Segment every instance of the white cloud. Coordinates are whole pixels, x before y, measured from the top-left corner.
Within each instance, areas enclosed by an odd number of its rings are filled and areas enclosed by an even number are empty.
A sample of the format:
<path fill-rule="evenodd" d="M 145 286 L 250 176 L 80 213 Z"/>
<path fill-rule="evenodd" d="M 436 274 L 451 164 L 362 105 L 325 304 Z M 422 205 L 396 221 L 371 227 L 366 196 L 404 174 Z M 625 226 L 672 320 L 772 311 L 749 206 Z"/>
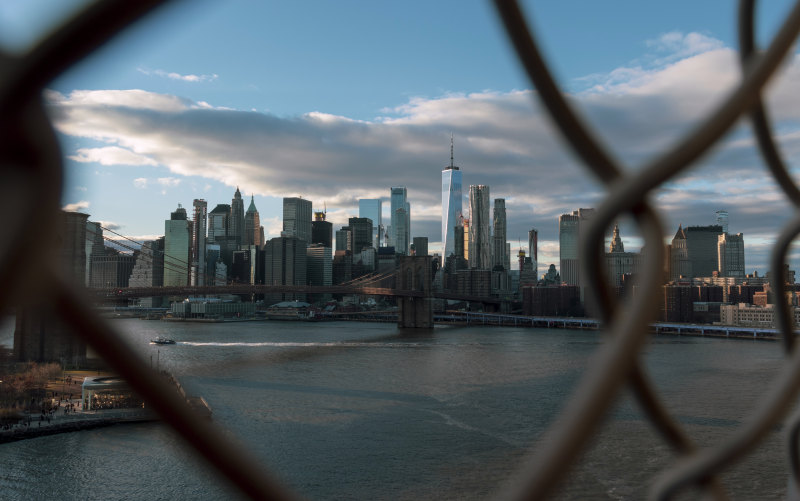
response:
<path fill-rule="evenodd" d="M 77 150 L 77 154 L 68 156 L 68 158 L 81 163 L 92 162 L 99 163 L 103 165 L 157 165 L 157 162 L 143 155 L 140 155 L 128 149 L 115 146 L 92 148 L 81 148 Z"/>
<path fill-rule="evenodd" d="M 77 212 L 88 209 L 90 205 L 89 201 L 82 200 L 78 202 L 67 204 L 61 209 L 68 212 Z"/>
<path fill-rule="evenodd" d="M 119 224 L 111 221 L 104 221 L 100 220 L 102 221 L 97 221 L 100 225 L 102 227 L 109 230 L 116 231 L 120 230 L 123 226 Z"/>
<path fill-rule="evenodd" d="M 89 189 L 87 187 L 83 186 L 75 186 L 74 190 L 75 189 L 77 191 L 85 192 Z"/>
<path fill-rule="evenodd" d="M 157 178 L 157 183 L 165 187 L 173 187 L 177 186 L 181 183 L 181 179 L 173 177 L 163 177 L 161 178 Z"/>
<path fill-rule="evenodd" d="M 181 74 L 174 72 L 168 72 L 160 69 L 152 70 L 140 67 L 136 70 L 148 76 L 157 76 L 174 80 L 193 83 L 214 81 L 218 78 L 218 74 L 206 74 L 202 75 L 188 74 Z"/>
<path fill-rule="evenodd" d="M 674 31 L 663 34 L 659 37 L 645 42 L 648 47 L 654 49 L 657 53 L 666 54 L 665 59 L 670 61 L 687 57 L 724 48 L 723 42 L 719 40 L 701 33 L 693 32 L 686 34 L 680 32 Z M 665 58 L 658 61 L 664 62 Z"/>
<path fill-rule="evenodd" d="M 183 176 L 197 176 L 259 194 L 279 197 L 299 195 L 314 201 L 315 209 L 328 203 L 330 221 L 340 225 L 357 212 L 357 199 L 388 195 L 389 186 L 407 186 L 412 208 L 412 233 L 438 242 L 440 170 L 449 163 L 451 131 L 455 136 L 455 162 L 463 169 L 465 198 L 470 184 L 490 184 L 492 197 L 509 200 L 509 235 L 526 234 L 531 227 L 539 227 L 543 249 L 557 240 L 556 216 L 576 208 L 599 204 L 605 190 L 572 156 L 529 90 L 450 93 L 434 98 L 411 98 L 403 105 L 383 110 L 384 115 L 369 122 L 317 111 L 286 119 L 266 113 L 215 108 L 209 103 L 138 90 L 76 91 L 68 94 L 46 93 L 56 128 L 65 135 L 96 140 L 166 167 L 171 175 L 152 182 L 165 190 L 178 185 Z M 584 78 L 588 90 L 567 96 L 619 159 L 636 167 L 664 150 L 714 107 L 737 82 L 739 71 L 735 52 L 707 35 L 668 33 L 647 44 L 653 54 L 622 67 Z M 727 208 L 731 213 L 732 230 L 750 232 L 763 225 L 763 211 L 782 212 L 788 206 L 764 172 L 746 129 L 735 131 L 705 158 L 704 167 L 665 185 L 654 195 L 667 212 L 667 233 L 673 233 L 678 222 L 709 225 L 714 209 Z M 800 101 L 795 96 L 800 80 L 800 58 L 791 59 L 779 79 L 768 88 L 769 105 L 778 124 L 783 151 L 800 158 Z M 268 235 L 279 234 L 280 219 L 261 214 Z M 750 215 L 731 206 L 735 196 L 737 206 L 759 206 L 762 212 Z M 545 260 L 558 257 L 545 250 Z M 540 271 L 550 263 L 540 259 Z M 74 152 L 89 159 L 90 152 Z"/>
<path fill-rule="evenodd" d="M 148 179 L 146 178 L 137 178 L 135 179 L 134 179 L 133 183 L 136 188 L 143 189 L 147 188 L 148 184 Z"/>

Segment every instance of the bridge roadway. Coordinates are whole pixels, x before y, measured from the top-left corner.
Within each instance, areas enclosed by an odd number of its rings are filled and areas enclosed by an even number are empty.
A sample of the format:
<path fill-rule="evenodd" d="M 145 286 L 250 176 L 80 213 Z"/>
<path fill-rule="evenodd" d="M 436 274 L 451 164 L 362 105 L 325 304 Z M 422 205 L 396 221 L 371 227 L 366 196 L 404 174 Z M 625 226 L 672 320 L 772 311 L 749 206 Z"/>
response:
<path fill-rule="evenodd" d="M 305 286 L 271 285 L 232 284 L 223 286 L 175 286 L 153 287 L 105 288 L 96 288 L 88 289 L 95 297 L 109 300 L 118 299 L 163 296 L 173 296 L 194 297 L 207 295 L 232 294 L 244 295 L 255 294 L 276 294 L 280 293 L 315 294 L 370 295 L 401 297 L 426 297 L 422 291 L 404 290 L 382 287 L 365 287 L 341 285 L 337 286 Z M 433 298 L 489 304 L 500 304 L 502 300 L 498 298 L 463 295 L 446 292 L 432 292 L 428 297 Z"/>

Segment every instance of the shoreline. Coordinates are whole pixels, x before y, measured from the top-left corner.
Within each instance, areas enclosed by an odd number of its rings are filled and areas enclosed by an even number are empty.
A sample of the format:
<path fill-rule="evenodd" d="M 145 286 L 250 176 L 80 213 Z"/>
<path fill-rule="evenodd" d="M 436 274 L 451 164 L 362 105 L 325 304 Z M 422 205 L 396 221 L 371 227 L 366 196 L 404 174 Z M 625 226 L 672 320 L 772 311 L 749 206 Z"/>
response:
<path fill-rule="evenodd" d="M 149 410 L 133 409 L 129 411 L 118 409 L 117 410 L 86 413 L 78 412 L 70 416 L 61 416 L 53 417 L 51 423 L 31 419 L 28 425 L 16 423 L 10 430 L 0 429 L 0 444 L 10 443 L 22 440 L 57 434 L 66 433 L 111 426 L 118 424 L 129 424 L 160 421 L 159 417 Z"/>

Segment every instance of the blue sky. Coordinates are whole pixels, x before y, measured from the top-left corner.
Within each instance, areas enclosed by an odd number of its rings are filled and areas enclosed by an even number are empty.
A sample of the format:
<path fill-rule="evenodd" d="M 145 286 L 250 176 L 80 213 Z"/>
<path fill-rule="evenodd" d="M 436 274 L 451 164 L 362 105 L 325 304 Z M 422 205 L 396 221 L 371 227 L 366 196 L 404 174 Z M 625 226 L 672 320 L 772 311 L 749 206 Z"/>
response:
<path fill-rule="evenodd" d="M 188 207 L 194 198 L 206 198 L 210 207 L 229 202 L 237 185 L 254 198 L 269 237 L 280 232 L 281 196 L 305 196 L 317 209 L 324 203 L 335 226 L 356 214 L 358 198 L 388 197 L 389 186 L 408 186 L 414 236 L 428 236 L 434 250 L 440 240 L 440 171 L 449 161 L 449 136 L 455 134 L 456 162 L 464 170 L 464 184 L 489 184 L 492 198 L 506 198 L 512 247 L 534 226 L 541 232 L 540 268 L 557 261 L 557 214 L 598 204 L 604 193 L 565 149 L 540 108 L 508 44 L 489 1 L 407 2 L 241 2 L 175 2 L 141 23 L 52 84 L 44 95 L 63 145 L 67 174 L 62 204 L 75 206 L 128 235 L 144 237 L 163 234 L 163 222 L 179 203 Z M 735 2 L 617 2 L 561 1 L 523 3 L 565 91 L 622 160 L 633 166 L 663 150 L 727 92 L 739 77 L 735 59 Z M 730 231 L 745 233 L 747 269 L 766 271 L 766 250 L 788 208 L 761 166 L 746 127 L 739 128 L 695 169 L 662 188 L 655 197 L 672 235 L 677 224 L 711 224 L 716 208 L 730 211 Z M 81 2 L 33 0 L 0 3 L 0 44 L 20 52 Z M 793 58 L 769 93 L 786 158 L 798 160 L 800 107 L 793 101 L 800 78 L 800 65 Z M 758 34 L 762 42 L 768 39 L 789 2 L 773 1 L 760 6 Z M 630 249 L 638 247 L 633 230 L 623 222 L 623 236 Z"/>

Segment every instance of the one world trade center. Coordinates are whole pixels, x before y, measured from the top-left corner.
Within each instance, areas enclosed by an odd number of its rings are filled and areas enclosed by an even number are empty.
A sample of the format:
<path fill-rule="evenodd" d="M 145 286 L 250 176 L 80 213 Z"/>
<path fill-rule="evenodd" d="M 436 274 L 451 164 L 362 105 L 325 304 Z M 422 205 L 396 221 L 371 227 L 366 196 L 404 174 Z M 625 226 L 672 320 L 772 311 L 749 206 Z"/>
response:
<path fill-rule="evenodd" d="M 459 224 L 462 213 L 462 174 L 458 167 L 454 165 L 453 154 L 453 138 L 451 133 L 451 152 L 450 165 L 445 168 L 442 172 L 442 256 L 443 262 L 449 256 L 454 253 L 454 227 Z"/>

